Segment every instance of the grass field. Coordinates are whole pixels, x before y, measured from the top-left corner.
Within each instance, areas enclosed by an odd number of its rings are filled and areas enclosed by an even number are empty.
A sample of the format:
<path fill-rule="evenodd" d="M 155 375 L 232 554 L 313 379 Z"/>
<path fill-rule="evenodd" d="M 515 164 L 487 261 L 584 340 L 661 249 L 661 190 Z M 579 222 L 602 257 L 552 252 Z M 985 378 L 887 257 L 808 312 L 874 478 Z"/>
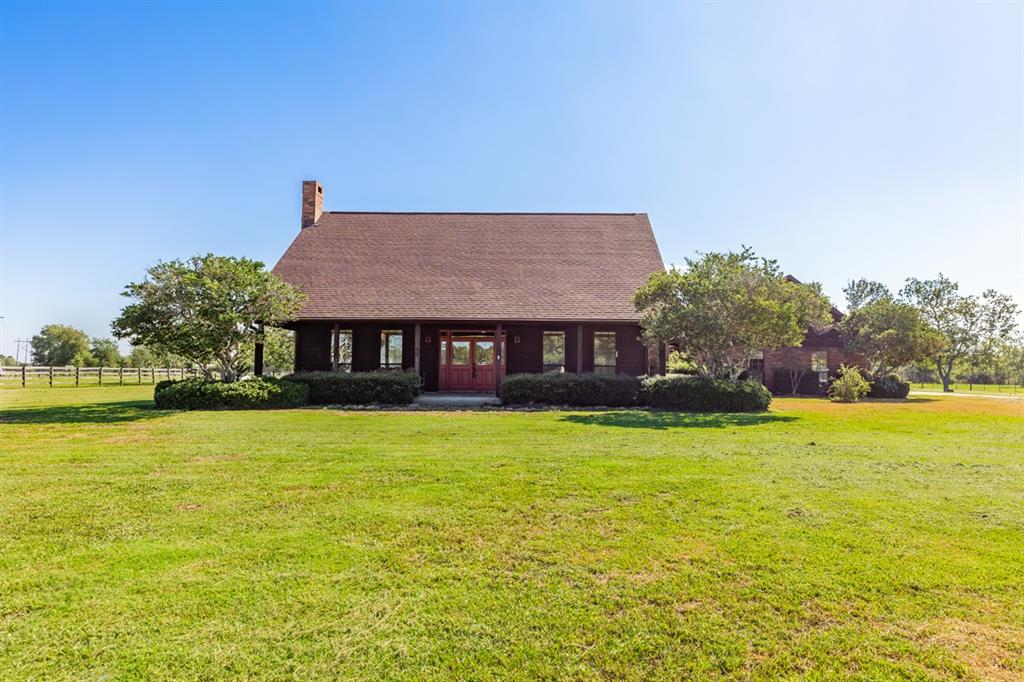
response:
<path fill-rule="evenodd" d="M 1020 395 L 1024 394 L 1024 387 L 1014 384 L 970 384 L 957 382 L 950 385 L 955 393 L 977 394 L 1014 395 Z M 911 390 L 916 391 L 940 392 L 944 391 L 941 383 L 911 383 Z"/>
<path fill-rule="evenodd" d="M 838 406 L 814 399 L 778 399 L 769 414 L 741 416 L 622 412 L 350 412 L 315 409 L 272 412 L 167 413 L 152 409 L 151 387 L 4 390 L 0 407 L 0 679 L 666 679 L 697 678 L 1022 679 L 1024 665 L 1024 401 L 937 397 Z"/>

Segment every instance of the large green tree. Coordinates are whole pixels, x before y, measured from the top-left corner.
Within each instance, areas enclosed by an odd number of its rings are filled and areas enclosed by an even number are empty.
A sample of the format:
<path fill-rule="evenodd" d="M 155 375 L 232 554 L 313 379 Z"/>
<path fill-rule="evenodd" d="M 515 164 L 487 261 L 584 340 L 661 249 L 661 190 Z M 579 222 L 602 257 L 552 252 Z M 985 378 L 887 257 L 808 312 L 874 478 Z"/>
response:
<path fill-rule="evenodd" d="M 132 300 L 113 323 L 114 336 L 129 339 L 133 345 L 143 344 L 158 352 L 172 353 L 185 359 L 203 370 L 209 378 L 216 369 L 224 381 L 233 381 L 239 377 L 246 362 L 244 355 L 255 341 L 262 340 L 262 323 L 273 324 L 292 319 L 305 299 L 302 293 L 265 269 L 263 263 L 250 259 L 208 255 L 160 263 L 150 268 L 144 281 L 128 285 L 122 294 Z"/>
<path fill-rule="evenodd" d="M 958 284 L 941 274 L 937 278 L 930 280 L 908 279 L 900 295 L 918 309 L 926 323 L 941 336 L 942 343 L 929 356 L 943 384 L 944 391 L 949 391 L 955 365 L 977 355 L 989 353 L 992 346 L 1010 338 L 1016 328 L 1017 305 L 1010 296 L 989 289 L 980 296 L 960 294 Z"/>
<path fill-rule="evenodd" d="M 84 331 L 68 325 L 52 324 L 43 327 L 40 332 L 31 338 L 31 346 L 34 364 L 43 365 L 60 366 L 73 364 L 90 355 L 90 339 Z"/>
<path fill-rule="evenodd" d="M 695 364 L 698 374 L 706 378 L 735 379 L 747 366 L 750 352 L 757 350 L 800 345 L 810 327 L 825 327 L 831 323 L 830 305 L 818 284 L 803 284 L 786 277 L 780 270 L 776 261 L 757 257 L 749 247 L 738 253 L 708 253 L 695 260 L 686 259 L 686 268 L 655 273 L 634 295 L 634 303 L 640 315 L 646 339 L 677 344 L 680 351 Z"/>
<path fill-rule="evenodd" d="M 913 363 L 929 356 L 940 349 L 943 342 L 941 336 L 928 326 L 919 310 L 909 303 L 897 300 L 883 284 L 863 279 L 849 282 L 844 291 L 847 297 L 848 311 L 839 326 L 847 350 L 862 355 L 867 362 L 869 371 L 876 376 L 882 376 L 896 369 Z"/>
<path fill-rule="evenodd" d="M 122 365 L 124 361 L 116 342 L 112 339 L 106 338 L 93 338 L 91 345 L 89 357 L 85 364 L 90 366 L 107 367 L 116 367 Z"/>
<path fill-rule="evenodd" d="M 294 332 L 286 329 L 269 327 L 264 331 L 264 363 L 265 371 L 271 374 L 279 374 L 293 371 L 295 357 Z"/>

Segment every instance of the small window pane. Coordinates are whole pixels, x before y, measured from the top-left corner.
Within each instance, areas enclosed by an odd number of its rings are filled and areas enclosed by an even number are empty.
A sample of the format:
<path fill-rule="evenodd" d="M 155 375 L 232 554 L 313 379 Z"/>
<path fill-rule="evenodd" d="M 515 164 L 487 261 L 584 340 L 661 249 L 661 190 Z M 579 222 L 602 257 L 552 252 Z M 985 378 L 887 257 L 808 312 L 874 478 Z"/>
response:
<path fill-rule="evenodd" d="M 476 341 L 476 364 L 481 365 L 494 365 L 494 343 L 490 341 Z"/>
<path fill-rule="evenodd" d="M 594 373 L 615 374 L 616 358 L 616 334 L 613 332 L 596 332 L 594 336 Z"/>
<path fill-rule="evenodd" d="M 389 369 L 396 369 L 401 368 L 402 360 L 402 332 L 399 330 L 386 330 L 381 332 L 380 364 L 382 368 Z"/>
<path fill-rule="evenodd" d="M 469 356 L 470 352 L 470 342 L 466 341 L 452 341 L 452 354 L 451 365 L 470 365 L 470 360 Z"/>
<path fill-rule="evenodd" d="M 543 364 L 547 366 L 554 365 L 564 365 L 565 361 L 565 336 L 564 332 L 543 332 Z"/>
<path fill-rule="evenodd" d="M 827 351 L 813 351 L 811 355 L 811 365 L 812 371 L 819 372 L 828 372 L 828 362 Z"/>
<path fill-rule="evenodd" d="M 352 360 L 352 330 L 339 330 L 338 351 L 338 371 L 351 372 Z"/>
<path fill-rule="evenodd" d="M 440 343 L 440 364 L 443 366 L 447 365 L 447 360 L 448 342 L 446 339 L 442 339 Z"/>

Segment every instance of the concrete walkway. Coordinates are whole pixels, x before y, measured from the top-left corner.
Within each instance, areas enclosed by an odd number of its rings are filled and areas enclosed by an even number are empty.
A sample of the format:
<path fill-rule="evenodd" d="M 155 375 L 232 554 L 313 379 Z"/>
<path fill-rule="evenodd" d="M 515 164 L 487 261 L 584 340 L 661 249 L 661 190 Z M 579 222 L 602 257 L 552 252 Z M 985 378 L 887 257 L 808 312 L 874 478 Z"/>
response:
<path fill-rule="evenodd" d="M 500 405 L 500 399 L 492 394 L 468 393 L 425 393 L 417 397 L 414 402 L 415 405 L 429 407 L 443 407 L 474 408 L 491 405 Z"/>

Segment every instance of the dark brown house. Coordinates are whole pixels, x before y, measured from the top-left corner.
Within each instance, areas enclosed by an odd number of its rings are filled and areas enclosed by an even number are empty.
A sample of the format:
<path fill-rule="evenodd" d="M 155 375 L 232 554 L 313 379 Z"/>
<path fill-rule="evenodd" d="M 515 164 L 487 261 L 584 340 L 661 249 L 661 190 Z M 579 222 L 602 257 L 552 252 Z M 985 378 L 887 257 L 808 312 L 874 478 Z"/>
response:
<path fill-rule="evenodd" d="M 593 372 L 637 375 L 664 371 L 664 349 L 645 344 L 630 297 L 649 276 L 664 267 L 648 218 L 644 213 L 376 213 L 323 211 L 323 187 L 316 181 L 303 182 L 301 229 L 273 271 L 309 296 L 291 328 L 296 331 L 296 371 L 404 369 L 419 373 L 427 391 L 494 391 L 506 373 Z"/>

